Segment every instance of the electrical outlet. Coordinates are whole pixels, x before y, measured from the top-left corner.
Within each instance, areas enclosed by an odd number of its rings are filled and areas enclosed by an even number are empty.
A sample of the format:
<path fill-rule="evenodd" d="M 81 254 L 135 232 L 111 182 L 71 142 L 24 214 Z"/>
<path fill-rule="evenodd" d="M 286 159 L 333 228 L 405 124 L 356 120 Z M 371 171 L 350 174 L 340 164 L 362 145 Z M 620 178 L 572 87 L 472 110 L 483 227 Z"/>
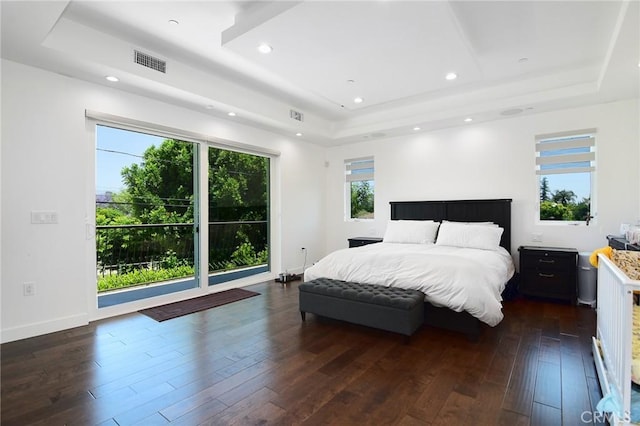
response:
<path fill-rule="evenodd" d="M 23 284 L 23 295 L 26 296 L 34 296 L 35 294 L 35 282 L 26 282 L 24 283 Z"/>
<path fill-rule="evenodd" d="M 532 241 L 535 242 L 542 242 L 542 233 L 533 233 L 532 236 Z"/>

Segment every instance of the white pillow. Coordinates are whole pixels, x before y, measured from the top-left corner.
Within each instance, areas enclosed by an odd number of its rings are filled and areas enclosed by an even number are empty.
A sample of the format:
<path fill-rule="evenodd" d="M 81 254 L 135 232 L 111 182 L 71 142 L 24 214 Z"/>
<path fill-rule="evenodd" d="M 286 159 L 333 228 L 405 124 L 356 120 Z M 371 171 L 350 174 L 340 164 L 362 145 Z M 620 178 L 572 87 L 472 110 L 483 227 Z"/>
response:
<path fill-rule="evenodd" d="M 444 220 L 441 222 L 446 223 L 462 224 L 469 225 L 477 225 L 488 226 L 499 227 L 499 225 L 495 223 L 491 222 L 464 222 L 450 221 Z"/>
<path fill-rule="evenodd" d="M 503 228 L 484 225 L 467 224 L 448 222 L 444 222 L 440 227 L 437 238 L 436 245 L 441 245 L 489 250 L 497 250 L 499 246 L 501 237 L 504 230 Z"/>
<path fill-rule="evenodd" d="M 390 220 L 387 225 L 384 237 L 382 242 L 395 243 L 402 243 L 425 244 L 434 242 L 440 224 L 431 220 L 419 221 L 421 220 Z"/>

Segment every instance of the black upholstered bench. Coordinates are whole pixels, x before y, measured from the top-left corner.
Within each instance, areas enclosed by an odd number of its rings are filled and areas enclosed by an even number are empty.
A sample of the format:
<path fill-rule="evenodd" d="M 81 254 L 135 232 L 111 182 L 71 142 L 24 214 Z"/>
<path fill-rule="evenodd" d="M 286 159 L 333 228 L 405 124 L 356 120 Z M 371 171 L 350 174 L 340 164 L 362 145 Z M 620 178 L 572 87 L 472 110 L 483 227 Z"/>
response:
<path fill-rule="evenodd" d="M 322 316 L 403 334 L 410 337 L 424 322 L 424 294 L 417 290 L 413 290 L 341 281 L 325 278 L 319 278 L 299 285 L 299 305 L 303 322 L 307 312 Z"/>

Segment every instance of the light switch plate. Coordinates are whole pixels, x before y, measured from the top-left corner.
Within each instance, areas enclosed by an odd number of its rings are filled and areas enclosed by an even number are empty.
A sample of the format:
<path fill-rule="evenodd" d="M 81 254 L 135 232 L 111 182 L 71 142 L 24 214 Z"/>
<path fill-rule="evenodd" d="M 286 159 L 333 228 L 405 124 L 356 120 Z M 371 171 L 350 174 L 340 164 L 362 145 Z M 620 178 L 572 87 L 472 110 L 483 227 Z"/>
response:
<path fill-rule="evenodd" d="M 31 224 L 58 224 L 58 213 L 55 211 L 31 211 Z"/>

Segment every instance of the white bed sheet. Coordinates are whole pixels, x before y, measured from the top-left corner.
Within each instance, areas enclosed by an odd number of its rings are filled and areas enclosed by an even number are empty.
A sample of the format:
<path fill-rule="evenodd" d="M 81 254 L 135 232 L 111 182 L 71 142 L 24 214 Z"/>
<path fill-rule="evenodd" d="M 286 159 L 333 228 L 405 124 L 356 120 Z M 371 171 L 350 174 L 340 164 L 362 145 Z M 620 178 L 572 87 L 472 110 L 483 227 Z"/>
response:
<path fill-rule="evenodd" d="M 425 294 L 425 300 L 437 306 L 445 306 L 457 312 L 466 311 L 492 327 L 496 325 L 503 319 L 501 294 L 508 280 L 513 276 L 515 269 L 511 255 L 502 247 L 496 251 L 426 244 L 377 243 L 354 248 L 343 249 L 331 253 L 306 270 L 304 276 L 306 282 L 321 277 L 354 282 L 420 290 Z"/>

